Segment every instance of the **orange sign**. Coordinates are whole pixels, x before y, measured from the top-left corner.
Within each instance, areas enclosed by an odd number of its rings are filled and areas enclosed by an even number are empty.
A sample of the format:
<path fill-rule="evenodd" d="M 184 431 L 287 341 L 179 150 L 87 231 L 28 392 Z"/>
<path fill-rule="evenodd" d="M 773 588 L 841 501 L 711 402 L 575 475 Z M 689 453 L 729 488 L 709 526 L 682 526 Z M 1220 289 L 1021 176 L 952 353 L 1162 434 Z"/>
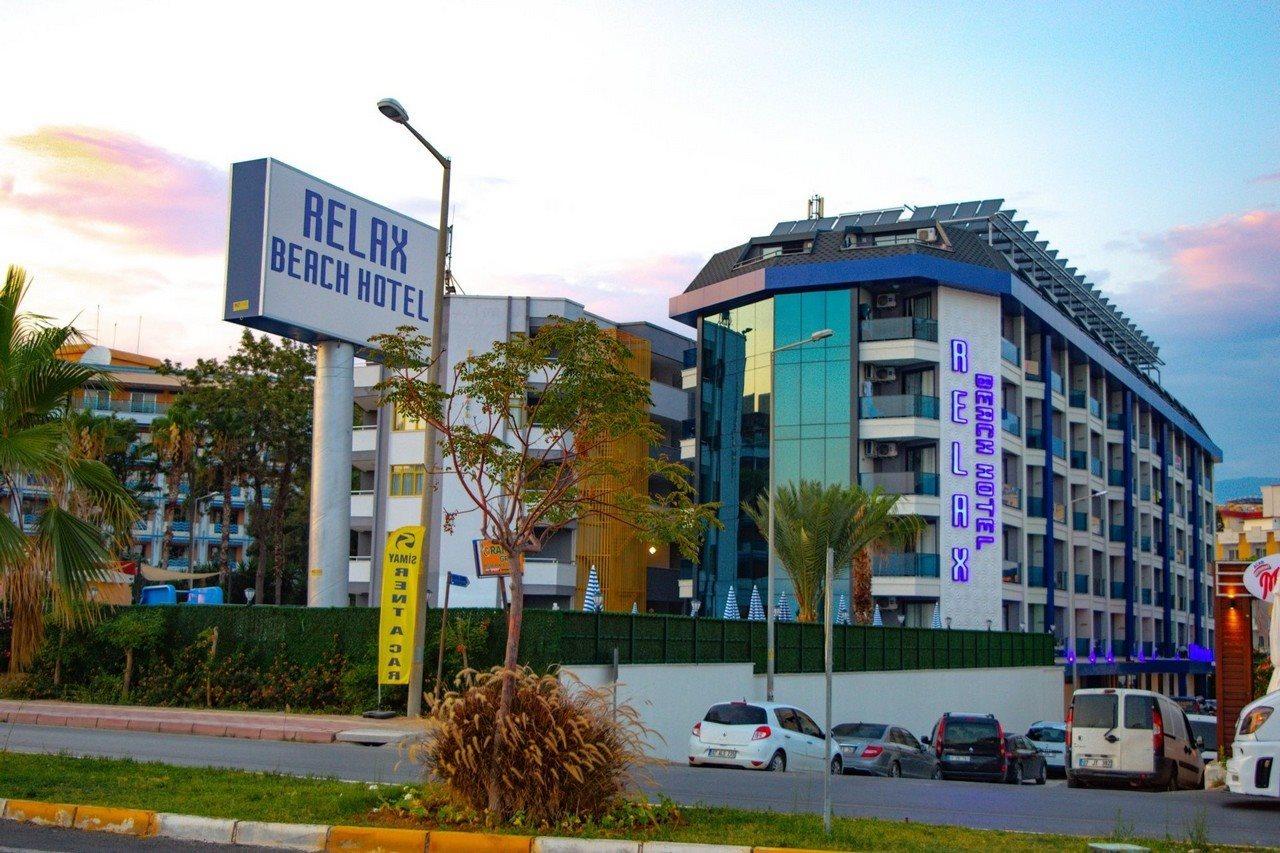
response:
<path fill-rule="evenodd" d="M 476 573 L 478 577 L 495 577 L 506 576 L 510 574 L 509 553 L 499 544 L 490 540 L 478 540 L 473 540 L 476 556 Z M 519 557 L 519 568 L 523 573 L 524 567 L 524 557 L 522 553 Z"/>

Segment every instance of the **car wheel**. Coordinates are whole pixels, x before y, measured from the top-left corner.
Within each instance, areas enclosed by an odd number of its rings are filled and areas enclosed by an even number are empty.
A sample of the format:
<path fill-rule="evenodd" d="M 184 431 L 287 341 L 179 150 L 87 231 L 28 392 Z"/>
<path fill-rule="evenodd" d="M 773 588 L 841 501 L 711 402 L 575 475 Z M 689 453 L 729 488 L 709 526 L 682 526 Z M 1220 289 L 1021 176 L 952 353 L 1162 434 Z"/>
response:
<path fill-rule="evenodd" d="M 1175 792 L 1179 790 L 1178 768 L 1175 763 L 1170 769 L 1169 776 L 1164 789 L 1169 792 Z"/>
<path fill-rule="evenodd" d="M 830 765 L 830 772 L 834 775 L 843 775 L 843 766 L 841 756 L 836 756 L 832 758 Z"/>
<path fill-rule="evenodd" d="M 1010 784 L 1019 785 L 1023 783 L 1024 779 L 1022 767 L 1020 763 L 1015 762 L 1007 780 Z"/>
<path fill-rule="evenodd" d="M 1040 785 L 1045 785 L 1047 781 L 1047 766 L 1043 763 L 1035 780 L 1035 784 Z"/>
<path fill-rule="evenodd" d="M 1067 773 L 1066 777 L 1067 783 L 1067 787 L 1078 789 L 1087 787 L 1084 783 L 1071 775 Z"/>
<path fill-rule="evenodd" d="M 941 770 L 939 767 L 935 766 L 932 773 L 930 778 L 934 780 L 939 781 L 944 778 Z"/>
<path fill-rule="evenodd" d="M 774 754 L 766 767 L 766 771 L 777 772 L 784 772 L 786 769 L 786 757 L 782 750 L 778 750 Z"/>
<path fill-rule="evenodd" d="M 889 777 L 897 778 L 901 776 L 901 767 L 897 762 L 893 762 L 889 769 Z"/>

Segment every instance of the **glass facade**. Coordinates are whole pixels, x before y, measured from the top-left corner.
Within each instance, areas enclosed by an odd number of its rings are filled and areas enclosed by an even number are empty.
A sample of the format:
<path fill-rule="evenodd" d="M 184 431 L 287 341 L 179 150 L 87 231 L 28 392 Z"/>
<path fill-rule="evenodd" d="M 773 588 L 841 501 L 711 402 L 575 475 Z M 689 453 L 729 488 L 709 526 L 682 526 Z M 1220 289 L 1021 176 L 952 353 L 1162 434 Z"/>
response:
<path fill-rule="evenodd" d="M 709 615 L 721 616 L 730 586 L 737 584 L 737 600 L 745 608 L 755 584 L 765 596 L 767 541 L 743 509 L 769 491 L 769 433 L 776 409 L 776 484 L 805 480 L 849 484 L 853 473 L 852 421 L 853 399 L 852 365 L 853 291 L 846 289 L 785 294 L 702 318 L 700 332 L 701 359 L 699 479 L 703 500 L 721 503 L 719 517 L 724 529 L 710 532 L 705 541 L 697 594 Z M 834 331 L 831 338 L 798 346 L 775 354 L 776 403 L 770 375 L 770 352 L 803 340 L 822 328 Z M 775 571 L 776 590 L 792 595 L 784 571 Z"/>

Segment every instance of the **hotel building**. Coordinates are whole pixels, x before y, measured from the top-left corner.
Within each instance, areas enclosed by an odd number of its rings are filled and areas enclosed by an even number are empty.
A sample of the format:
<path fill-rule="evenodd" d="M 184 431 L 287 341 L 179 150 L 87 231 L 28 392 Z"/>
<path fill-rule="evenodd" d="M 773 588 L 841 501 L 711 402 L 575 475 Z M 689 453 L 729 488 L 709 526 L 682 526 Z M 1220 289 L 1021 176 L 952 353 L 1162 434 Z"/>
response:
<path fill-rule="evenodd" d="M 581 304 L 558 298 L 451 295 L 446 297 L 447 335 L 444 345 L 445 375 L 460 361 L 516 334 L 533 334 L 556 318 L 590 319 L 625 344 L 632 355 L 631 367 L 650 383 L 650 414 L 665 438 L 653 449 L 618 441 L 611 452 L 662 455 L 677 460 L 682 426 L 691 415 L 691 394 L 681 388 L 684 353 L 693 345 L 692 339 L 644 322 L 616 322 L 588 313 Z M 381 548 L 389 532 L 401 526 L 417 524 L 425 481 L 423 425 L 381 404 L 375 387 L 382 376 L 378 364 L 362 364 L 355 371 L 355 398 L 358 422 L 353 435 L 349 596 L 353 604 L 377 604 Z M 624 525 L 602 517 L 581 519 L 552 536 L 544 551 L 526 558 L 525 601 L 531 607 L 581 608 L 588 572 L 595 565 L 607 610 L 673 612 L 679 609 L 679 558 L 669 546 L 640 542 Z M 454 476 L 445 473 L 436 502 L 428 574 L 431 606 L 438 606 L 445 571 L 468 576 L 470 584 L 450 591 L 450 606 L 496 606 L 500 601 L 496 578 L 476 578 L 474 544 L 480 537 L 480 519 L 475 511 L 458 514 L 451 531 L 443 531 L 442 511 L 465 511 L 472 505 Z M 538 394 L 538 382 L 530 381 L 529 394 Z"/>
<path fill-rule="evenodd" d="M 769 232 L 714 255 L 683 293 L 670 300 L 670 315 L 696 329 L 697 345 L 687 359 L 684 386 L 696 392 L 695 415 L 686 428 L 683 455 L 694 464 L 702 500 L 719 502 L 723 529 L 709 533 L 695 579 L 697 597 L 718 614 L 731 587 L 743 603 L 756 585 L 764 593 L 767 547 L 742 506 L 768 490 L 771 472 L 777 484 L 804 479 L 877 488 L 903 496 L 899 510 L 925 518 L 926 531 L 907 548 L 873 557 L 873 593 L 887 623 L 928 627 L 936 604 L 950 627 L 1053 633 L 1063 658 L 1081 678 L 1118 676 L 1170 690 L 1210 671 L 1213 536 L 1213 465 L 1222 455 L 1192 413 L 1161 388 L 1159 348 L 1001 199 L 823 217 L 819 208 L 806 220 L 781 222 Z M 808 342 L 811 333 L 828 329 L 832 336 Z"/>

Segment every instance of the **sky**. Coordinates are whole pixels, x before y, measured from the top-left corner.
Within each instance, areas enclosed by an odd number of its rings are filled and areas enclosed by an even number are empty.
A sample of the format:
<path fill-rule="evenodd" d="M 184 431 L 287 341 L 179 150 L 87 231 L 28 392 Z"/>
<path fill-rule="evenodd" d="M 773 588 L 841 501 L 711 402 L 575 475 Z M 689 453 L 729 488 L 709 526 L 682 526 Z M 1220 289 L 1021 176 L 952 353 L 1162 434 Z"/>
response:
<path fill-rule="evenodd" d="M 1280 7 L 1270 3 L 603 3 L 169 3 L 0 0 L 7 72 L 0 90 L 0 263 L 25 265 L 34 278 L 29 308 L 76 324 L 103 343 L 185 361 L 228 353 L 241 330 L 220 320 L 225 269 L 228 164 L 269 155 L 430 223 L 437 219 L 440 171 L 424 150 L 374 109 L 381 96 L 400 99 L 421 131 L 453 159 L 454 273 L 464 292 L 564 295 L 607 317 L 667 324 L 667 299 L 684 288 L 710 255 L 805 213 L 806 198 L 821 192 L 829 212 L 1001 197 L 1096 283 L 1162 347 L 1164 385 L 1191 408 L 1226 455 L 1218 476 L 1280 475 L 1274 413 L 1280 405 L 1280 154 Z"/>

